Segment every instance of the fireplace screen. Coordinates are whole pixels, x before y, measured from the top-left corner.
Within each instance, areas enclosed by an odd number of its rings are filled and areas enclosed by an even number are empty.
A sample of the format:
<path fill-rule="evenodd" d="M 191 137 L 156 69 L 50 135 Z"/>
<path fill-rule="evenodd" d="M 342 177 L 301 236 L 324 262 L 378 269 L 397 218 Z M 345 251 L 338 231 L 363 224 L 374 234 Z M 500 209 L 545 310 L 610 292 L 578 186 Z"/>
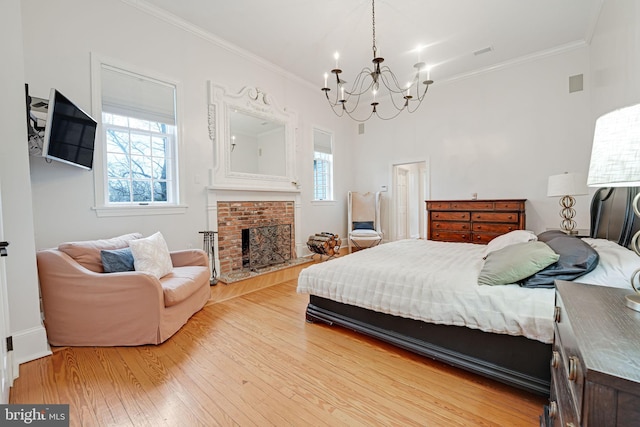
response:
<path fill-rule="evenodd" d="M 242 263 L 243 267 L 252 270 L 286 262 L 290 260 L 292 256 L 291 245 L 291 224 L 283 224 L 281 225 L 266 226 L 244 229 L 242 231 Z"/>

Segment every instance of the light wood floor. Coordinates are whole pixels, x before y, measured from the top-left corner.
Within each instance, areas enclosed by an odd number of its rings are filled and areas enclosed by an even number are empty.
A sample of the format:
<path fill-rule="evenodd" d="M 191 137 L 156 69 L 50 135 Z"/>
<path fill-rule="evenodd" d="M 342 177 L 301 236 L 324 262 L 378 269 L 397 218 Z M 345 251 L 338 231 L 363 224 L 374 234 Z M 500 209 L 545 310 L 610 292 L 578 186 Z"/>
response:
<path fill-rule="evenodd" d="M 230 285 L 219 284 L 212 288 L 212 301 L 169 340 L 158 346 L 99 348 L 55 348 L 53 355 L 21 365 L 19 378 L 15 381 L 10 396 L 10 403 L 70 404 L 71 426 L 212 426 L 216 425 L 263 426 L 309 425 L 354 426 L 536 426 L 545 399 L 407 352 L 341 328 L 305 323 L 304 313 L 308 297 L 295 293 L 297 269 Z"/>

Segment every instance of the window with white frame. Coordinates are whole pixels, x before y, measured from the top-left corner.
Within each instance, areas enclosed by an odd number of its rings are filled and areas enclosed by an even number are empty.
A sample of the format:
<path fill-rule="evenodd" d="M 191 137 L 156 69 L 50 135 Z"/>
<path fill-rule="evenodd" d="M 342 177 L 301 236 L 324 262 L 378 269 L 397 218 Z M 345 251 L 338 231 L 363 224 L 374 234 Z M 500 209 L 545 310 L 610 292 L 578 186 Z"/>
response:
<path fill-rule="evenodd" d="M 314 152 L 314 200 L 333 200 L 333 165 L 332 134 L 315 128 L 313 132 Z"/>
<path fill-rule="evenodd" d="M 105 206 L 140 205 L 166 205 L 178 203 L 177 169 L 177 143 L 175 97 L 175 86 L 161 81 L 103 64 L 101 70 L 102 127 L 104 144 Z"/>

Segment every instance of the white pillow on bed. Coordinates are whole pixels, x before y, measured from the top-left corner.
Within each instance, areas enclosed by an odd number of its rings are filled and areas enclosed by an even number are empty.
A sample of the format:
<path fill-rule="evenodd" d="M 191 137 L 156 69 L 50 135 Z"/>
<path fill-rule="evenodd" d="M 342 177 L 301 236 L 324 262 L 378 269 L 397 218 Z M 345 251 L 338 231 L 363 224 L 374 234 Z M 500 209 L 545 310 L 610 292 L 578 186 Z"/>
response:
<path fill-rule="evenodd" d="M 635 271 L 640 268 L 640 258 L 636 253 L 629 249 L 621 246 L 614 242 L 604 239 L 583 238 L 583 240 L 595 249 L 599 255 L 599 262 L 596 268 L 592 271 L 575 279 L 576 282 L 614 287 L 627 288 L 631 289 L 630 279 Z"/>
<path fill-rule="evenodd" d="M 485 258 L 490 253 L 508 246 L 518 243 L 522 243 L 532 241 L 537 241 L 537 235 L 531 231 L 525 230 L 515 230 L 508 233 L 499 236 L 490 241 L 486 246 L 484 251 L 483 258 Z"/>

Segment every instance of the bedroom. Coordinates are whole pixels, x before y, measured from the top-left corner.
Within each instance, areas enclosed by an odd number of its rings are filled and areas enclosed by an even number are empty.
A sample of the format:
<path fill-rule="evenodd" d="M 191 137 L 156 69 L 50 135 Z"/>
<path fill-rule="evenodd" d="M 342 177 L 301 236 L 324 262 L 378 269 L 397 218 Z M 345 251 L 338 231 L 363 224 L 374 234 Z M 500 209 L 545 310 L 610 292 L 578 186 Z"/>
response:
<path fill-rule="evenodd" d="M 284 76 L 265 65 L 215 46 L 205 40 L 151 16 L 125 2 L 114 2 L 107 7 L 97 2 L 64 1 L 61 8 L 53 2 L 22 1 L 3 17 L 13 22 L 6 29 L 15 29 L 4 39 L 20 39 L 5 55 L 16 60 L 16 69 L 7 70 L 14 81 L 29 82 L 32 93 L 43 95 L 54 85 L 87 108 L 91 105 L 90 65 L 89 53 L 93 51 L 131 63 L 139 62 L 182 80 L 188 99 L 183 117 L 186 173 L 188 210 L 176 228 L 173 216 L 100 218 L 90 209 L 94 204 L 92 175 L 58 166 L 24 158 L 24 145 L 5 147 L 11 156 L 3 156 L 1 174 L 3 185 L 10 181 L 12 187 L 3 191 L 5 237 L 13 242 L 15 255 L 23 254 L 22 272 L 9 271 L 10 304 L 22 307 L 21 313 L 11 312 L 11 327 L 21 340 L 35 347 L 18 358 L 25 361 L 40 353 L 37 331 L 39 319 L 32 249 L 51 246 L 67 240 L 108 236 L 132 230 L 148 234 L 162 229 L 172 247 L 200 247 L 199 232 L 205 222 L 206 199 L 203 195 L 213 155 L 207 131 L 206 81 L 217 80 L 232 88 L 254 85 L 270 89 L 281 105 L 292 106 L 300 116 L 300 142 L 308 141 L 312 125 L 334 130 L 336 143 L 336 202 L 332 204 L 312 204 L 307 192 L 312 185 L 310 176 L 302 177 L 304 221 L 301 235 L 313 233 L 318 225 L 330 230 L 344 231 L 346 214 L 346 190 L 371 189 L 390 184 L 390 164 L 419 160 L 430 160 L 431 198 L 468 198 L 474 192 L 481 198 L 498 197 L 528 198 L 528 226 L 537 231 L 557 226 L 557 200 L 545 197 L 546 177 L 565 171 L 586 171 L 595 117 L 613 108 L 640 100 L 640 83 L 634 78 L 639 72 L 637 3 L 632 1 L 605 1 L 590 43 L 563 52 L 432 87 L 420 116 L 399 117 L 393 126 L 402 130 L 401 134 L 387 128 L 381 122 L 369 121 L 362 136 L 351 122 L 335 120 L 323 102 L 308 102 L 318 90 Z M 63 48 L 49 49 L 45 23 L 55 20 L 79 37 Z M 568 76 L 585 75 L 585 91 L 568 94 Z M 587 224 L 588 197 L 578 197 L 578 224 Z M 169 63 L 161 56 L 170 48 L 179 59 Z M 3 119 L 11 117 L 13 105 L 3 101 Z M 32 210 L 21 199 L 21 194 L 32 194 Z M 23 131 L 12 126 L 3 127 L 13 134 Z M 299 158 L 309 157 L 304 147 Z M 55 221 L 66 217 L 63 227 Z M 69 184 L 71 192 L 61 191 Z"/>

